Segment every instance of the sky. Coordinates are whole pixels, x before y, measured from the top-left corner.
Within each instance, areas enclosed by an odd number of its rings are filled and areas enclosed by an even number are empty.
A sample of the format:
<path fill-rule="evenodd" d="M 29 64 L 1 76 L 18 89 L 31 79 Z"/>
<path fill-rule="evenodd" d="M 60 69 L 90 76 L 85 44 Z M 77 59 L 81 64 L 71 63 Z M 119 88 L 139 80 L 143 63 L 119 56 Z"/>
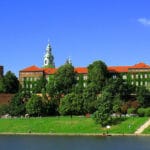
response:
<path fill-rule="evenodd" d="M 85 67 L 97 60 L 101 60 L 105 62 L 107 66 L 116 66 L 133 65 L 140 62 L 143 62 L 150 65 L 150 0 L 0 0 L 0 65 L 4 66 L 4 71 L 5 73 L 10 70 L 18 76 L 20 70 L 30 66 L 35 65 L 39 67 L 43 67 L 43 59 L 49 39 L 52 49 L 52 53 L 54 56 L 56 68 L 63 65 L 68 57 L 72 59 L 72 64 L 76 67 Z"/>

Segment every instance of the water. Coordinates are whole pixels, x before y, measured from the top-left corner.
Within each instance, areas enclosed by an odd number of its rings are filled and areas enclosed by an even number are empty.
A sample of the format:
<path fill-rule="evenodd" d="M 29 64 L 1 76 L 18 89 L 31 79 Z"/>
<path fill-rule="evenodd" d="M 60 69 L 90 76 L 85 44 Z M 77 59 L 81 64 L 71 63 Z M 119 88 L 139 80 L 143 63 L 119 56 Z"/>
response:
<path fill-rule="evenodd" d="M 15 135 L 11 136 L 6 136 L 2 135 L 4 136 L 0 136 L 0 150 L 150 150 L 150 137 L 119 137 L 121 136 L 115 137 L 108 137 L 88 136 L 19 136 Z"/>

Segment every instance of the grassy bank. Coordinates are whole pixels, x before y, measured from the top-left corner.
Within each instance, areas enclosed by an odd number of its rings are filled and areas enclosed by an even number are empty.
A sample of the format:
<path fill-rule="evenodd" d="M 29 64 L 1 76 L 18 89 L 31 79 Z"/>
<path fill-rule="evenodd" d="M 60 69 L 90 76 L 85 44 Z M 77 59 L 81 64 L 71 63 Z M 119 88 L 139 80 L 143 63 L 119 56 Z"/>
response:
<path fill-rule="evenodd" d="M 149 127 L 145 129 L 143 133 L 146 134 L 150 134 L 150 125 Z"/>
<path fill-rule="evenodd" d="M 95 124 L 94 120 L 92 118 L 80 117 L 72 117 L 74 118 L 66 117 L 45 117 L 43 118 L 24 118 L 4 119 L 0 119 L 0 133 L 10 133 L 8 132 L 15 133 L 30 133 L 28 132 L 35 133 L 78 133 L 91 133 L 95 134 L 100 133 L 106 133 L 108 129 L 100 127 L 100 125 Z M 144 117 L 143 118 L 135 117 L 133 118 L 128 118 L 121 122 L 121 123 L 111 126 L 111 127 L 108 132 L 110 133 L 121 134 L 127 134 L 134 133 L 136 130 L 138 128 L 146 121 L 149 119 Z M 150 129 L 149 132 L 150 134 Z"/>

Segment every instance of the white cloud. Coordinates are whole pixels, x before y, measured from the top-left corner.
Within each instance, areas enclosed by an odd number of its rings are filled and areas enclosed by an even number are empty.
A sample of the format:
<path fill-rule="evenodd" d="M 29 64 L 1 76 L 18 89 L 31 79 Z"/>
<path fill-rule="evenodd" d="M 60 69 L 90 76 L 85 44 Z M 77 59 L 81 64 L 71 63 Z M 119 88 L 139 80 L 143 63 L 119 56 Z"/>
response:
<path fill-rule="evenodd" d="M 150 19 L 144 18 L 139 18 L 137 21 L 142 24 L 146 26 L 150 26 Z"/>

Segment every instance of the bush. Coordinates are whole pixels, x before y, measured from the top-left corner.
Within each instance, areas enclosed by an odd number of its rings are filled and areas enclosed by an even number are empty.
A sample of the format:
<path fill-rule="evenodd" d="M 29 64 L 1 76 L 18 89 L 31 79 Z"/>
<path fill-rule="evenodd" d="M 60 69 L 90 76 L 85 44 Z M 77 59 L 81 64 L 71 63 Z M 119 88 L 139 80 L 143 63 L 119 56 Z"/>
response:
<path fill-rule="evenodd" d="M 137 112 L 140 117 L 144 117 L 145 115 L 145 109 L 143 108 L 139 108 L 137 111 Z"/>
<path fill-rule="evenodd" d="M 32 96 L 26 104 L 26 110 L 29 115 L 36 117 L 37 116 L 41 116 L 43 113 L 43 106 L 42 97 L 36 95 L 32 95 Z"/>
<path fill-rule="evenodd" d="M 127 111 L 128 114 L 135 114 L 136 113 L 136 109 L 134 108 L 129 108 Z"/>
<path fill-rule="evenodd" d="M 0 108 L 0 116 L 4 115 L 8 113 L 9 113 L 9 106 L 5 104 L 3 105 L 1 105 Z"/>
<path fill-rule="evenodd" d="M 145 111 L 145 116 L 149 117 L 150 115 L 150 107 L 148 108 L 146 108 Z"/>

